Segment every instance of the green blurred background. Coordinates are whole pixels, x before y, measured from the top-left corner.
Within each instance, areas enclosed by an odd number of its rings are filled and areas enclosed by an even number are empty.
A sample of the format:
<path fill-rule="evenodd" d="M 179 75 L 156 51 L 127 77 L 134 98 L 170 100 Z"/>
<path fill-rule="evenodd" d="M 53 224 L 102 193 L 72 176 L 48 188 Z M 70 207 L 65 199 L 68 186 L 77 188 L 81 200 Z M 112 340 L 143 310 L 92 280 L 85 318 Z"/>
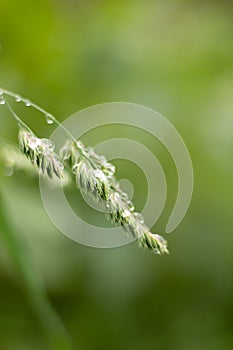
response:
<path fill-rule="evenodd" d="M 116 1 L 72 0 L 23 1 L 0 0 L 0 85 L 31 99 L 52 112 L 62 121 L 71 114 L 85 107 L 104 102 L 117 101 L 133 102 L 153 108 L 168 118 L 181 134 L 188 147 L 194 166 L 195 184 L 192 202 L 186 217 L 174 233 L 168 236 L 170 256 L 158 257 L 141 250 L 134 244 L 115 249 L 93 249 L 79 245 L 67 239 L 55 229 L 46 214 L 41 201 L 37 178 L 20 171 L 9 177 L 4 176 L 4 168 L 1 164 L 0 257 L 0 350 L 70 349 L 68 337 L 75 349 L 98 349 L 221 350 L 233 349 L 233 214 L 232 182 L 233 170 L 232 152 L 233 142 L 233 6 L 232 1 L 184 1 L 120 0 Z M 162 233 L 174 203 L 177 187 L 177 179 L 174 164 L 163 147 L 147 134 L 121 127 L 109 127 L 94 130 L 82 138 L 89 145 L 111 137 L 131 137 L 142 143 L 157 155 L 165 171 L 168 184 L 168 196 L 165 211 L 154 229 Z M 140 211 L 146 198 L 146 180 L 133 164 L 118 160 L 118 177 L 130 179 L 134 186 L 134 201 Z M 40 136 L 49 136 L 54 127 L 48 125 L 34 112 L 17 105 L 19 113 Z M 0 137 L 13 143 L 17 142 L 17 127 L 4 106 L 0 107 Z M 68 331 L 65 335 L 61 322 Z"/>

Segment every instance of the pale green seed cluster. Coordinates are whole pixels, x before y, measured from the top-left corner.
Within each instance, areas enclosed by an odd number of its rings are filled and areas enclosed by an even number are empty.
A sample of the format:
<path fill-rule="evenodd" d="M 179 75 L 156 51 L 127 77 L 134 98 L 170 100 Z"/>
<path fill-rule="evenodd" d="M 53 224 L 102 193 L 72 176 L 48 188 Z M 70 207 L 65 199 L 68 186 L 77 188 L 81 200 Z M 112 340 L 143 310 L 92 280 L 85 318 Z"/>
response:
<path fill-rule="evenodd" d="M 74 174 L 75 175 L 77 187 L 82 191 L 93 196 L 96 200 L 100 201 L 105 205 L 107 217 L 114 223 L 119 224 L 131 235 L 138 240 L 139 245 L 143 247 L 151 250 L 155 253 L 160 254 L 168 253 L 167 244 L 166 240 L 158 234 L 152 234 L 144 223 L 142 215 L 134 211 L 134 205 L 129 199 L 126 193 L 123 192 L 114 176 L 115 171 L 115 167 L 105 159 L 105 157 L 97 155 L 92 148 L 85 148 L 81 142 L 68 141 L 65 146 L 61 149 L 60 155 L 63 160 L 68 163 Z"/>
<path fill-rule="evenodd" d="M 60 159 L 54 151 L 54 144 L 50 140 L 46 139 L 41 139 L 37 137 L 31 132 L 20 127 L 19 134 L 19 142 L 20 148 L 23 154 L 27 156 L 31 160 L 32 164 L 36 164 L 38 168 L 43 174 L 47 174 L 49 178 L 57 177 L 59 179 L 64 179 L 64 167 Z"/>

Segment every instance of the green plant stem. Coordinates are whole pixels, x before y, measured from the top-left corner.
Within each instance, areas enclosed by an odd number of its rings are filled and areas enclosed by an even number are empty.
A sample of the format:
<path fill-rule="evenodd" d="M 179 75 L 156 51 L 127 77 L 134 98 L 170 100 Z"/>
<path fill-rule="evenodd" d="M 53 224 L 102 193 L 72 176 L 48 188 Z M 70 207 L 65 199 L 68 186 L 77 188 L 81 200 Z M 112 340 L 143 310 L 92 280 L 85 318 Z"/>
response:
<path fill-rule="evenodd" d="M 11 106 L 8 102 L 7 100 L 6 103 L 6 104 L 9 110 L 13 116 L 14 118 L 17 122 L 17 123 L 28 131 L 32 133 L 33 133 L 31 129 L 23 122 L 15 112 Z"/>
<path fill-rule="evenodd" d="M 76 140 L 73 135 L 69 132 L 70 131 L 61 124 L 53 115 L 44 109 L 32 102 L 27 99 L 23 98 L 23 97 L 8 90 L 0 87 L 0 91 L 4 94 L 12 97 L 15 99 L 20 98 L 20 100 L 26 104 L 28 102 L 30 102 L 30 106 L 32 107 L 46 116 L 49 116 L 50 119 L 64 130 L 67 135 L 70 138 L 75 142 L 76 142 Z"/>
<path fill-rule="evenodd" d="M 94 169 L 96 169 L 96 167 L 94 163 L 90 158 L 86 157 L 86 156 L 81 147 L 79 147 L 78 143 L 75 141 L 77 141 L 70 131 L 60 122 L 56 119 L 56 117 L 30 100 L 30 101 L 27 99 L 6 89 L 0 87 L 1 96 L 2 95 L 6 95 L 12 97 L 16 100 L 18 99 L 24 103 L 26 104 L 29 103 L 31 104 L 29 105 L 38 111 L 43 114 L 43 116 L 48 117 L 63 130 L 70 139 L 76 143 L 76 146 L 79 152 L 84 159 L 87 159 Z M 24 127 L 29 131 L 32 132 L 28 126 L 20 119 L 6 100 L 6 102 L 7 106 L 18 123 Z"/>
<path fill-rule="evenodd" d="M 12 259 L 17 267 L 23 281 L 23 285 L 26 293 L 30 301 L 31 305 L 40 324 L 43 332 L 47 341 L 47 348 L 50 350 L 72 350 L 73 348 L 70 340 L 61 320 L 52 307 L 47 297 L 36 270 L 34 267 L 28 252 L 19 236 L 16 235 L 6 214 L 6 212 L 3 197 L 0 190 L 0 213 L 1 231 L 7 246 L 10 255 Z"/>

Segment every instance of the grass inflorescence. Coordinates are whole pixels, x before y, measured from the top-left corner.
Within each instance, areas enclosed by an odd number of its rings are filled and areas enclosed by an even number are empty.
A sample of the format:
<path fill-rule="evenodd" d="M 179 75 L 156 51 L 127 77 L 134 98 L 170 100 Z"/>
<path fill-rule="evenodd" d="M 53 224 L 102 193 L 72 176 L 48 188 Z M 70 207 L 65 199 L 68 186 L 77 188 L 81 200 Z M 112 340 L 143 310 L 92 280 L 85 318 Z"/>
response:
<path fill-rule="evenodd" d="M 115 173 L 115 167 L 104 158 L 106 157 L 97 155 L 92 148 L 85 148 L 83 144 L 79 141 L 68 141 L 65 146 L 61 149 L 60 155 L 63 160 L 69 164 L 75 176 L 77 187 L 83 192 L 91 195 L 97 200 L 104 204 L 106 209 L 106 216 L 114 223 L 119 224 L 132 236 L 138 240 L 139 246 L 150 249 L 155 253 L 160 254 L 168 253 L 167 242 L 162 236 L 150 232 L 148 227 L 145 225 L 144 220 L 141 214 L 136 212 L 133 203 L 129 200 L 128 196 L 120 187 L 114 175 Z"/>
<path fill-rule="evenodd" d="M 36 136 L 32 133 L 20 127 L 19 134 L 18 139 L 19 137 L 19 143 L 21 151 L 24 155 L 31 160 L 32 164 L 36 164 L 38 168 L 43 174 L 47 174 L 47 176 L 51 179 L 56 176 L 59 180 L 64 178 L 64 167 L 61 161 L 58 156 L 54 151 L 54 144 L 48 139 L 41 139 Z"/>
<path fill-rule="evenodd" d="M 136 212 L 133 203 L 129 200 L 128 196 L 120 187 L 119 183 L 115 177 L 115 167 L 104 158 L 106 157 L 96 154 L 93 148 L 86 148 L 81 141 L 76 140 L 74 137 L 54 116 L 32 102 L 4 89 L 0 89 L 0 104 L 7 104 L 9 110 L 19 125 L 19 144 L 22 152 L 32 163 L 36 165 L 41 173 L 51 178 L 57 178 L 61 181 L 64 177 L 64 164 L 68 164 L 69 168 L 74 175 L 77 187 L 86 194 L 90 194 L 95 200 L 104 204 L 107 218 L 113 223 L 121 225 L 125 230 L 129 234 L 137 240 L 140 247 L 146 248 L 158 254 L 168 253 L 167 242 L 162 236 L 150 232 L 149 228 L 145 225 L 144 220 L 141 214 Z M 54 150 L 54 144 L 48 139 L 38 138 L 18 116 L 14 111 L 9 103 L 6 99 L 7 96 L 11 96 L 18 102 L 23 102 L 26 106 L 30 106 L 42 112 L 49 124 L 55 123 L 61 127 L 67 135 L 68 139 L 66 143 L 60 151 L 59 157 Z"/>

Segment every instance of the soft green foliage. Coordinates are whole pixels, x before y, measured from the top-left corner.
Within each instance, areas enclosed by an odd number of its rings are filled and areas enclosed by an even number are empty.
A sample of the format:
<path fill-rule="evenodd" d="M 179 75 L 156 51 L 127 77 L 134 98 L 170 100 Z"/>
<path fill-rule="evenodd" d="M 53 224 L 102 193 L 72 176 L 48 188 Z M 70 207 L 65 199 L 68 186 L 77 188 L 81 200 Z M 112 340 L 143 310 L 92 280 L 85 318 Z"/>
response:
<path fill-rule="evenodd" d="M 24 283 L 24 289 L 29 299 L 38 321 L 41 327 L 42 333 L 46 341 L 48 350 L 69 350 L 73 349 L 68 335 L 59 317 L 54 311 L 47 297 L 37 272 L 36 268 L 31 260 L 23 241 L 20 237 L 16 236 L 13 228 L 7 217 L 5 208 L 4 207 L 4 200 L 0 190 L 0 218 L 4 241 L 12 258 L 15 265 L 16 269 Z"/>
<path fill-rule="evenodd" d="M 4 140 L 0 142 L 0 163 L 2 167 L 9 171 L 9 175 L 10 174 L 15 171 L 22 170 L 26 172 L 28 176 L 37 174 L 36 168 L 26 159 L 24 155 L 20 152 L 19 147 Z"/>
<path fill-rule="evenodd" d="M 5 213 L 16 236 L 22 240 L 55 309 L 62 319 L 75 344 L 75 349 L 148 350 L 230 350 L 233 343 L 232 321 L 233 303 L 233 218 L 232 214 L 233 202 L 232 189 L 233 167 L 232 157 L 233 143 L 233 47 L 232 43 L 233 23 L 233 1 L 155 0 L 136 1 L 132 0 L 94 0 L 82 1 L 62 0 L 56 1 L 0 0 L 0 85 L 22 93 L 54 112 L 60 121 L 82 108 L 109 101 L 124 101 L 138 103 L 159 111 L 173 123 L 183 138 L 189 150 L 194 167 L 195 178 L 194 195 L 187 215 L 177 230 L 168 237 L 172 254 L 159 260 L 152 254 L 146 254 L 134 244 L 117 249 L 106 250 L 83 247 L 68 240 L 55 229 L 44 211 L 38 191 L 38 179 L 17 167 L 13 177 L 4 177 L 5 168 L 0 164 L 1 190 L 4 196 Z M 0 221 L 0 350 L 44 350 L 45 346 L 30 305 L 30 300 L 22 291 L 25 282 L 11 261 L 10 254 L 3 244 L 3 225 Z M 81 137 L 84 144 L 94 146 L 108 138 L 129 137 L 143 144 L 156 155 L 166 174 L 168 194 L 164 212 L 152 229 L 163 233 L 177 194 L 177 175 L 173 162 L 165 148 L 148 134 L 136 129 L 119 125 L 112 125 L 91 130 Z M 146 179 L 138 167 L 123 160 L 114 160 L 118 178 L 132 181 L 134 189 L 133 200 L 138 211 L 144 207 L 147 193 Z M 103 213 L 97 214 L 86 205 L 79 192 L 70 187 L 65 190 L 83 219 L 102 226 L 106 223 Z M 46 125 L 34 110 L 19 103 L 17 111 L 37 134 L 47 138 L 53 130 L 53 125 Z M 1 136 L 15 145 L 18 129 L 1 105 Z M 25 164 L 31 165 L 25 156 Z"/>

